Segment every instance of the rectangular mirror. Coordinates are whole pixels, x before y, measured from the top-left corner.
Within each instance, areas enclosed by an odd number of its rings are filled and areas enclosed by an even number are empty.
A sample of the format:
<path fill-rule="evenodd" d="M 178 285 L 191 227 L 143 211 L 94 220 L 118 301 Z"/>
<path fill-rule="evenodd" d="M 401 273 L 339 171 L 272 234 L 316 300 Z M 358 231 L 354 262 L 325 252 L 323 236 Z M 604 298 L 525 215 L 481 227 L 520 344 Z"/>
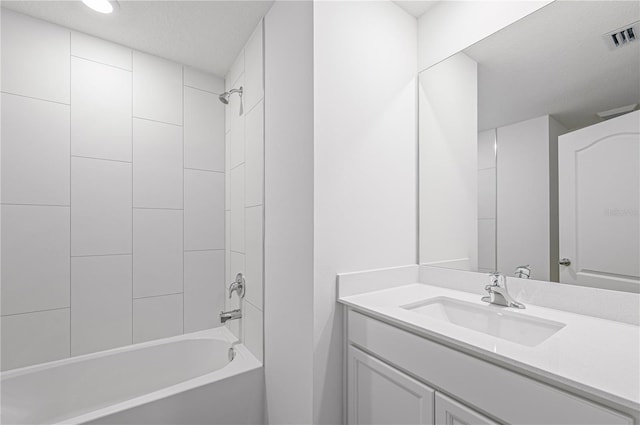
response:
<path fill-rule="evenodd" d="M 640 293 L 640 110 L 640 27 L 640 3 L 624 1 L 556 1 L 419 74 L 420 235 L 420 263 L 466 270 L 488 272 L 498 270 L 506 275 Z"/>

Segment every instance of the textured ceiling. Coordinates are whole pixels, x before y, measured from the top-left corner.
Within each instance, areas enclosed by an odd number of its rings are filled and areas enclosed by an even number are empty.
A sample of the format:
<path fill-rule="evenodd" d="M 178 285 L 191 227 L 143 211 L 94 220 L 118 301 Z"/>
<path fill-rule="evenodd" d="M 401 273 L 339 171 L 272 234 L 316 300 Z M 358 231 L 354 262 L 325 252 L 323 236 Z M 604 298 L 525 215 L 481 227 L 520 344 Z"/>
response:
<path fill-rule="evenodd" d="M 640 102 L 640 40 L 616 50 L 609 48 L 602 35 L 640 19 L 640 1 L 556 1 L 523 19 L 467 49 L 465 53 L 479 63 L 479 129 L 493 128 L 550 113 L 569 129 L 580 128 L 600 121 L 595 113 Z"/>
<path fill-rule="evenodd" d="M 120 7 L 113 14 L 103 15 L 89 9 L 79 1 L 1 1 L 3 7 L 124 45 L 201 69 L 223 77 L 250 36 L 255 27 L 273 4 L 273 0 L 257 1 L 135 1 L 119 0 Z"/>

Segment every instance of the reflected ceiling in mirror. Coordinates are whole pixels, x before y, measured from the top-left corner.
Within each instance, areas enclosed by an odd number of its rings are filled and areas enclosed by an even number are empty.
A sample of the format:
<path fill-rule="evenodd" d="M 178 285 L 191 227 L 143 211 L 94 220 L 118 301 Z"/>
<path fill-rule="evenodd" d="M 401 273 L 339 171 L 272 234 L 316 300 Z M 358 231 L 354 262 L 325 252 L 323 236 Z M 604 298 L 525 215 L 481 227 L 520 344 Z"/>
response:
<path fill-rule="evenodd" d="M 640 40 L 626 41 L 616 48 L 609 34 L 638 26 L 640 19 L 640 1 L 562 1 L 558 0 L 422 72 L 419 77 L 420 235 L 420 263 L 445 267 L 481 271 L 498 270 L 508 275 L 529 274 L 532 279 L 555 281 L 636 292 L 640 292 L 640 265 L 635 258 L 626 276 L 616 276 L 602 260 L 602 270 L 588 268 L 586 261 L 573 250 L 564 249 L 561 241 L 569 228 L 575 228 L 573 243 L 586 235 L 594 235 L 612 247 L 628 247 L 610 258 L 615 263 L 622 257 L 632 257 L 639 248 L 640 221 L 638 217 L 640 184 L 640 111 L 618 117 L 621 107 L 625 113 L 638 109 L 640 102 Z M 601 140 L 570 142 L 579 131 L 591 138 L 610 127 L 611 134 L 597 137 L 612 139 L 618 131 L 632 136 L 615 142 L 621 149 L 598 145 L 600 152 L 588 174 L 583 172 L 587 155 L 581 155 Z M 575 197 L 573 221 L 567 222 L 566 206 L 562 217 L 562 205 L 567 203 L 567 187 L 583 187 L 586 180 L 601 187 L 606 180 L 611 188 L 598 193 L 617 193 L 616 197 L 592 196 L 599 188 L 569 195 Z M 595 251 L 581 247 L 582 254 L 589 251 L 592 258 L 606 258 L 608 254 L 592 256 Z M 606 122 L 598 113 L 610 110 L 612 119 Z M 602 228 L 586 229 L 584 223 L 600 223 Z M 590 276 L 583 283 L 576 276 L 584 272 Z M 625 212 L 613 219 L 610 211 Z M 609 237 L 618 230 L 621 240 Z M 627 127 L 619 131 L 613 121 Z M 604 281 L 597 274 L 610 274 Z M 587 199 L 590 207 L 581 209 Z"/>
<path fill-rule="evenodd" d="M 463 52 L 478 63 L 478 126 L 480 131 L 549 114 L 570 130 L 584 127 L 602 121 L 596 113 L 636 103 L 640 97 L 640 81 L 638 77 L 640 65 L 640 41 L 625 43 L 616 48 L 608 34 L 618 29 L 627 27 L 638 20 L 640 4 L 634 1 L 556 1 L 542 9 L 468 48 Z"/>

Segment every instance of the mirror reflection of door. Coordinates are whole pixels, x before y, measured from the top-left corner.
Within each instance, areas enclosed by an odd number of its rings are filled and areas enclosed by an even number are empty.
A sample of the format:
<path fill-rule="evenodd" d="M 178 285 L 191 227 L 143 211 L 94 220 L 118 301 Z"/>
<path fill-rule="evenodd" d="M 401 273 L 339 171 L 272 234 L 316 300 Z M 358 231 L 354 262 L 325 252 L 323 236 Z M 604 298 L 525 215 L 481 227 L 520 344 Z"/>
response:
<path fill-rule="evenodd" d="M 560 275 L 560 282 L 634 292 L 640 291 L 640 110 L 560 136 L 559 143 Z"/>

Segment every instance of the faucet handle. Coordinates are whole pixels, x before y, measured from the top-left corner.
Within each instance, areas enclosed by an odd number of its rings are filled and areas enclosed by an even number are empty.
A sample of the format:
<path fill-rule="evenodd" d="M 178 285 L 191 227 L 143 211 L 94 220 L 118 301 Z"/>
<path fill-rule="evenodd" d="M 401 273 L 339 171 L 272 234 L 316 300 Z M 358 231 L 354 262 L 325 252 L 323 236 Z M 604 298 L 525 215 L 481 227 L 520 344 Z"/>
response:
<path fill-rule="evenodd" d="M 235 281 L 230 284 L 229 289 L 229 298 L 231 298 L 233 293 L 233 292 L 237 292 L 239 298 L 243 298 L 245 294 L 245 290 L 246 288 L 245 283 L 245 279 L 242 273 L 238 273 L 236 276 Z"/>
<path fill-rule="evenodd" d="M 488 273 L 491 279 L 491 285 L 487 285 L 489 286 L 498 287 L 502 287 L 506 288 L 506 280 L 504 275 L 499 272 L 495 271 L 497 272 Z M 488 290 L 490 289 L 484 288 Z"/>

